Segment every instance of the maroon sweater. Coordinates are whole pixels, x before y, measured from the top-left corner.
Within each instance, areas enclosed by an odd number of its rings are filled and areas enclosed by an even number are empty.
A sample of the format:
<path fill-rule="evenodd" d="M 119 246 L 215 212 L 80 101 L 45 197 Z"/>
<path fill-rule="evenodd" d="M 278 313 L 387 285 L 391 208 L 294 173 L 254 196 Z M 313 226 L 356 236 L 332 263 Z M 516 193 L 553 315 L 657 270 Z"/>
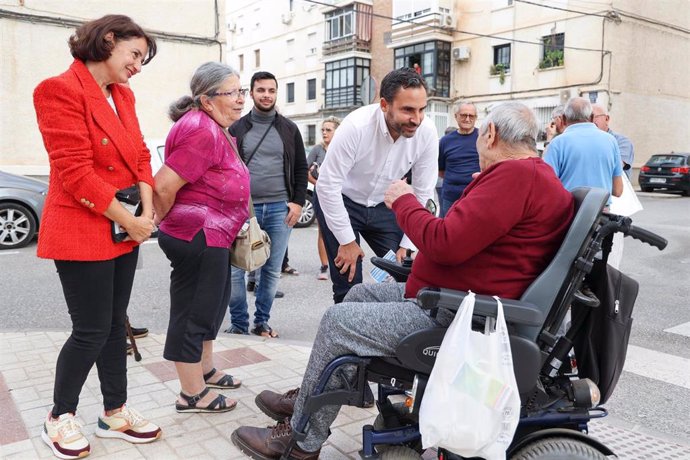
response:
<path fill-rule="evenodd" d="M 393 207 L 399 225 L 419 250 L 406 286 L 406 297 L 413 298 L 422 287 L 442 287 L 515 299 L 519 299 L 528 286 L 546 267 L 561 244 L 574 215 L 574 203 L 572 195 L 564 189 L 551 167 L 538 158 L 501 161 L 483 171 L 465 190 L 461 199 L 454 203 L 445 218 L 437 218 L 424 209 L 412 194 L 403 195 L 394 202 Z"/>

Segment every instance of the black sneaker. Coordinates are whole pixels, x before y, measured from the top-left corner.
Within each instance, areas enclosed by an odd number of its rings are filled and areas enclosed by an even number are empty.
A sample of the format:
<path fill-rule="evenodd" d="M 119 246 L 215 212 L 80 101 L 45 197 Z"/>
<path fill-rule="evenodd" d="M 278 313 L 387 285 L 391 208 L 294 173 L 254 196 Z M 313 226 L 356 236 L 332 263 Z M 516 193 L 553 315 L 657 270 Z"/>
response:
<path fill-rule="evenodd" d="M 132 334 L 135 339 L 146 337 L 150 331 L 146 328 L 139 328 L 131 327 Z"/>

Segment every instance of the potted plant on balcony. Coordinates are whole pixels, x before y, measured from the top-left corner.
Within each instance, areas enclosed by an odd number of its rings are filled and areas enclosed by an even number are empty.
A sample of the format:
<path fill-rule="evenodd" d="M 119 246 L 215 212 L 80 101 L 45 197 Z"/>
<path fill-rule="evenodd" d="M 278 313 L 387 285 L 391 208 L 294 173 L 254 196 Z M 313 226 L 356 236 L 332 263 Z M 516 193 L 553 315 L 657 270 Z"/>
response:
<path fill-rule="evenodd" d="M 500 64 L 495 64 L 491 65 L 490 70 L 490 75 L 494 76 L 498 75 L 499 82 L 501 85 L 504 84 L 507 67 L 505 64 L 498 63 Z"/>

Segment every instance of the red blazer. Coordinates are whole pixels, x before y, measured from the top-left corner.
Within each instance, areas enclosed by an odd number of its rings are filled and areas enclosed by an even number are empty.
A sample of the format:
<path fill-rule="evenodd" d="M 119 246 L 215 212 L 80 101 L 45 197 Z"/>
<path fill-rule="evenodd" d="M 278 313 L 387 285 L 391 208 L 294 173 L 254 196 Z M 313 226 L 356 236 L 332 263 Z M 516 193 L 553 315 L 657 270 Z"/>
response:
<path fill-rule="evenodd" d="M 50 161 L 50 177 L 48 193 L 41 220 L 38 243 L 38 256 L 51 259 L 89 261 L 108 260 L 132 251 L 135 242 L 113 243 L 110 230 L 111 221 L 103 215 L 118 190 L 143 181 L 153 186 L 149 152 L 144 143 L 134 108 L 135 101 L 132 91 L 123 85 L 114 84 L 109 87 L 117 110 L 116 115 L 100 88 L 82 61 L 76 59 L 65 73 L 41 82 L 34 91 L 34 102 L 39 127 Z M 93 208 L 82 204 L 83 199 L 93 203 Z"/>

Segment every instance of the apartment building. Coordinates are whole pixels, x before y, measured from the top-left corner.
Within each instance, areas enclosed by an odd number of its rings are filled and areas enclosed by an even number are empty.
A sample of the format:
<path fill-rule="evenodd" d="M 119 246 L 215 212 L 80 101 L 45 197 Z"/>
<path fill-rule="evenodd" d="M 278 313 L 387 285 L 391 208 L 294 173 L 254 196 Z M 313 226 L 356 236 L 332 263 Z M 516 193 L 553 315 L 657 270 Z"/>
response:
<path fill-rule="evenodd" d="M 122 0 L 117 2 L 94 0 L 79 2 L 64 0 L 6 0 L 0 6 L 0 129 L 0 170 L 14 173 L 43 176 L 48 175 L 48 160 L 38 129 L 32 101 L 33 90 L 40 81 L 63 72 L 72 62 L 67 43 L 68 38 L 81 23 L 112 13 L 126 14 L 152 33 L 157 38 L 158 54 L 130 83 L 137 99 L 137 111 L 142 131 L 148 139 L 164 139 L 172 125 L 167 116 L 167 108 L 172 101 L 189 92 L 189 81 L 195 69 L 203 62 L 225 60 L 225 47 L 224 2 L 216 1 L 178 0 L 174 2 L 143 2 L 135 0 Z"/>
<path fill-rule="evenodd" d="M 377 100 L 377 83 L 392 67 L 392 52 L 385 46 L 383 35 L 391 27 L 390 16 L 391 0 L 310 2 L 305 0 L 267 0 L 262 2 L 244 1 L 232 1 L 227 10 L 228 26 L 228 62 L 239 70 L 243 84 L 249 86 L 251 77 L 256 71 L 263 70 L 273 73 L 279 81 L 277 107 L 280 112 L 299 125 L 305 144 L 312 145 L 320 141 L 320 122 L 329 116 L 343 117 L 361 105 Z M 249 99 L 246 107 L 252 107 Z"/>
<path fill-rule="evenodd" d="M 677 62 L 677 58 L 690 56 L 690 14 L 685 0 L 646 1 L 552 0 L 491 0 L 483 1 L 459 0 L 452 11 L 455 28 L 451 53 L 452 99 L 466 99 L 477 103 L 480 117 L 490 111 L 492 106 L 505 100 L 519 100 L 533 108 L 544 125 L 549 121 L 551 109 L 577 95 L 608 106 L 612 129 L 630 137 L 635 147 L 635 169 L 639 168 L 653 153 L 690 150 L 690 76 Z"/>
<path fill-rule="evenodd" d="M 243 86 L 249 87 L 251 76 L 258 71 L 268 71 L 274 74 L 278 81 L 278 94 L 276 106 L 281 113 L 299 124 L 305 144 L 312 145 L 316 142 L 316 128 L 320 118 L 318 114 L 323 94 L 323 66 L 321 62 L 321 53 L 323 38 L 323 17 L 317 5 L 302 1 L 272 0 L 260 1 L 234 0 L 227 5 L 227 62 L 239 71 Z M 251 99 L 247 97 L 246 110 L 252 107 Z"/>

